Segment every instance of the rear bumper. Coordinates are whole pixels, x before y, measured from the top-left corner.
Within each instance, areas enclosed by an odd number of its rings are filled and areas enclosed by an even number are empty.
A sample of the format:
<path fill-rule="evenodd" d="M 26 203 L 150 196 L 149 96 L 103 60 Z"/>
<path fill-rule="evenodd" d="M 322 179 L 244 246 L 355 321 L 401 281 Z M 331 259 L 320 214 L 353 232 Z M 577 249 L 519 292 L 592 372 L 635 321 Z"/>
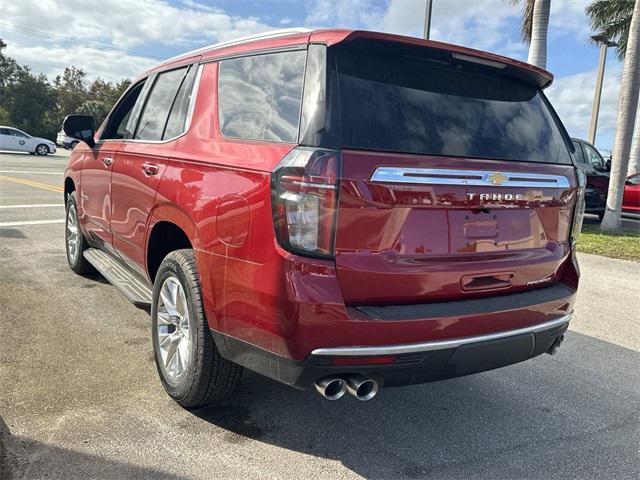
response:
<path fill-rule="evenodd" d="M 350 346 L 315 349 L 304 361 L 297 361 L 277 355 L 235 338 L 213 331 L 214 338 L 222 356 L 257 372 L 298 388 L 307 388 L 321 378 L 331 375 L 341 375 L 358 374 L 377 379 L 383 386 L 399 386 L 429 382 L 481 372 L 520 362 L 549 351 L 556 341 L 567 329 L 572 314 L 567 314 L 558 318 L 528 327 L 482 335 L 409 344 L 374 346 Z M 348 358 L 357 363 L 359 357 L 375 357 L 390 356 L 394 358 L 392 363 L 381 365 L 354 364 L 350 365 L 335 365 L 334 360 L 339 357 Z"/>

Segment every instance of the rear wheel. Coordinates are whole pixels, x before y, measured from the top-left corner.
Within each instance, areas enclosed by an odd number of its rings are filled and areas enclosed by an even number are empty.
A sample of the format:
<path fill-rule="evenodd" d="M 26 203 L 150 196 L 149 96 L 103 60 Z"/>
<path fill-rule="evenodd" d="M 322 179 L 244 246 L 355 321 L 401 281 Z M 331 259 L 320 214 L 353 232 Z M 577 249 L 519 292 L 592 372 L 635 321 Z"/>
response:
<path fill-rule="evenodd" d="M 85 274 L 91 271 L 91 266 L 88 261 L 84 258 L 83 253 L 89 246 L 81 230 L 78 219 L 76 193 L 74 190 L 68 197 L 66 207 L 65 234 L 65 241 L 67 258 L 70 268 L 75 272 L 79 274 Z"/>
<path fill-rule="evenodd" d="M 155 279 L 152 304 L 152 331 L 154 354 L 158 373 L 165 389 L 172 398 L 183 407 L 195 407 L 223 400 L 231 395 L 238 383 L 242 372 L 242 367 L 222 358 L 215 345 L 206 320 L 194 254 L 192 250 L 184 249 L 171 252 L 161 263 Z"/>
<path fill-rule="evenodd" d="M 36 154 L 42 156 L 46 156 L 48 153 L 49 155 L 49 149 L 47 145 L 43 144 L 40 144 L 36 147 L 35 152 Z"/>

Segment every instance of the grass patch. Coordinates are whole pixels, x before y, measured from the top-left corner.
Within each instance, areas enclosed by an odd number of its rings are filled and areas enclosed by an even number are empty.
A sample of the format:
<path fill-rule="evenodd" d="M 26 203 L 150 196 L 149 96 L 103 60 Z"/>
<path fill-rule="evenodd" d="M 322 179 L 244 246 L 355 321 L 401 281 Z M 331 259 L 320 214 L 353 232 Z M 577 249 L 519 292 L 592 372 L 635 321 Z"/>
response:
<path fill-rule="evenodd" d="M 630 260 L 640 262 L 640 229 L 623 229 L 622 231 L 614 233 L 607 233 L 601 232 L 599 225 L 584 224 L 577 246 L 579 252 L 601 255 L 606 257 Z"/>

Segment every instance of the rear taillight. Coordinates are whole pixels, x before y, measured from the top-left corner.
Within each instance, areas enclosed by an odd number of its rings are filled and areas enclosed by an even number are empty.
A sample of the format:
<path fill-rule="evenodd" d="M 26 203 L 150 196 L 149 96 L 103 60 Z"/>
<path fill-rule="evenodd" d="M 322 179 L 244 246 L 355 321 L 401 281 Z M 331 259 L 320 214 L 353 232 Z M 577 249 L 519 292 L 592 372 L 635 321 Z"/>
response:
<path fill-rule="evenodd" d="M 586 175 L 584 171 L 578 168 L 577 171 L 578 184 L 575 208 L 574 209 L 573 222 L 571 234 L 571 245 L 574 246 L 580 236 L 585 212 L 585 199 Z"/>
<path fill-rule="evenodd" d="M 277 240 L 282 247 L 293 253 L 309 256 L 325 258 L 332 258 L 333 254 L 338 198 L 338 181 L 340 169 L 340 152 L 302 147 L 297 147 L 287 154 L 277 166 L 272 174 L 272 204 L 275 229 Z"/>

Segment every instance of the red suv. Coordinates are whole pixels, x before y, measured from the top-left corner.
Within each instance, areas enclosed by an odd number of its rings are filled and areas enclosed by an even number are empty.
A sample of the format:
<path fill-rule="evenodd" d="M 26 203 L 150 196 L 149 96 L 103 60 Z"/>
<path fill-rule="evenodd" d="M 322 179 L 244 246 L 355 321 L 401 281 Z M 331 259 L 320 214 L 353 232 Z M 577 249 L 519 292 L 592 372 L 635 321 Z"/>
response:
<path fill-rule="evenodd" d="M 243 367 L 299 388 L 315 387 L 325 398 L 338 399 L 347 391 L 361 400 L 371 399 L 381 386 L 407 385 L 464 375 L 516 363 L 558 348 L 571 317 L 579 276 L 574 244 L 582 222 L 584 177 L 572 162 L 573 145 L 542 91 L 553 79 L 547 71 L 500 56 L 422 39 L 362 31 L 297 29 L 269 33 L 211 46 L 168 60 L 135 81 L 96 132 L 92 117 L 73 115 L 65 119 L 65 133 L 82 141 L 71 155 L 65 178 L 67 257 L 77 274 L 94 267 L 137 305 L 151 307 L 153 347 L 159 375 L 170 397 L 188 408 L 227 397 L 237 384 Z"/>

